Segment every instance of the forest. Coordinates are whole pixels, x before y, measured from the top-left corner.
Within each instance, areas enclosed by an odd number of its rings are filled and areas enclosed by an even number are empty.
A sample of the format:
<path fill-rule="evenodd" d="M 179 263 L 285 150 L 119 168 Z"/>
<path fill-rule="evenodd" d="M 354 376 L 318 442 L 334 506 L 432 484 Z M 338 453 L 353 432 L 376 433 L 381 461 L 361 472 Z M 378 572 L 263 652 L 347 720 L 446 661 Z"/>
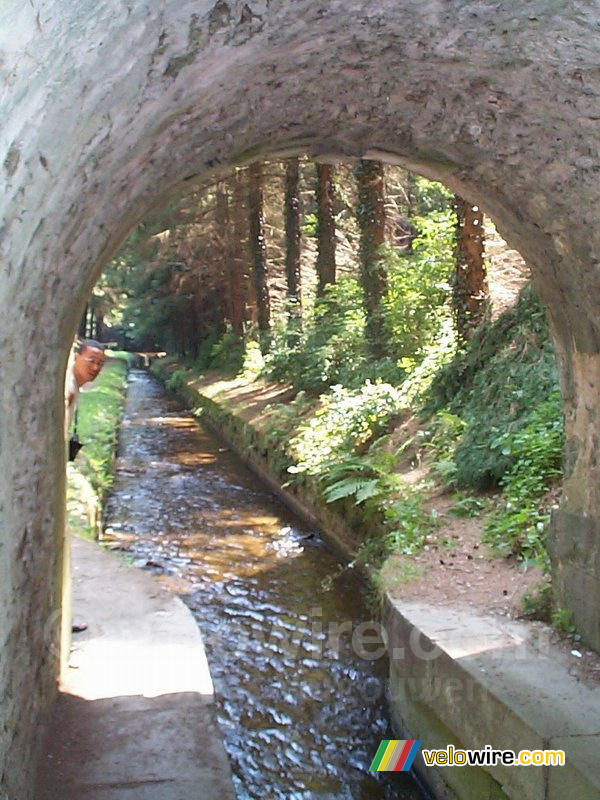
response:
<path fill-rule="evenodd" d="M 357 554 L 357 562 L 379 567 L 392 552 L 408 556 L 440 545 L 445 517 L 479 518 L 482 539 L 495 557 L 516 560 L 524 569 L 536 564 L 546 576 L 532 597 L 525 599 L 525 612 L 550 615 L 546 526 L 559 497 L 562 468 L 563 423 L 553 348 L 544 311 L 531 284 L 526 263 L 499 237 L 492 220 L 468 200 L 452 194 L 441 184 L 378 161 L 329 164 L 293 157 L 284 162 L 253 163 L 210 186 L 194 187 L 139 224 L 98 282 L 81 322 L 80 335 L 95 336 L 126 350 L 166 351 L 170 388 L 178 389 L 195 376 L 216 373 L 249 382 L 277 382 L 291 387 L 291 400 L 269 410 L 269 440 L 284 453 L 278 468 L 288 483 L 310 485 L 327 503 L 357 507 L 369 530 Z M 418 479 L 406 480 L 406 464 L 419 468 Z M 568 627 L 561 609 L 555 615 Z"/>

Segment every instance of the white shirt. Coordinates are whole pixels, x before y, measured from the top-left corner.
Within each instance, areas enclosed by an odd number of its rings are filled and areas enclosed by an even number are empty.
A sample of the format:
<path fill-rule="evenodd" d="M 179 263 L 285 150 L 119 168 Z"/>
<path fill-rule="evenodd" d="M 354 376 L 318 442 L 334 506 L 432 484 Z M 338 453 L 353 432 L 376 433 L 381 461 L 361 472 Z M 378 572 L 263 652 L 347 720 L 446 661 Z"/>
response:
<path fill-rule="evenodd" d="M 74 418 L 77 405 L 79 391 L 79 387 L 75 378 L 74 371 L 74 364 L 70 364 L 67 370 L 65 384 L 65 434 L 68 439 L 70 435 L 70 431 Z"/>

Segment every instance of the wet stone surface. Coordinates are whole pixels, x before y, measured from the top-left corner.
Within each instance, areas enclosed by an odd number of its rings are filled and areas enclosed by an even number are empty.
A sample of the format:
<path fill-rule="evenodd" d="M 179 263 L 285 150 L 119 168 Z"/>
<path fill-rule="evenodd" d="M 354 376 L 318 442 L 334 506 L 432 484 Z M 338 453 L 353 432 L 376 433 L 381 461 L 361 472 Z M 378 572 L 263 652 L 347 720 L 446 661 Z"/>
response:
<path fill-rule="evenodd" d="M 203 633 L 217 696 L 219 721 L 235 777 L 238 798 L 337 799 L 376 800 L 398 797 L 413 800 L 425 797 L 411 777 L 402 773 L 368 773 L 381 738 L 393 738 L 385 703 L 387 661 L 376 638 L 355 577 L 340 566 L 316 534 L 288 513 L 220 443 L 143 371 L 132 372 L 122 431 L 116 484 L 107 508 L 105 542 L 128 553 L 139 567 L 152 571 L 190 606 Z"/>

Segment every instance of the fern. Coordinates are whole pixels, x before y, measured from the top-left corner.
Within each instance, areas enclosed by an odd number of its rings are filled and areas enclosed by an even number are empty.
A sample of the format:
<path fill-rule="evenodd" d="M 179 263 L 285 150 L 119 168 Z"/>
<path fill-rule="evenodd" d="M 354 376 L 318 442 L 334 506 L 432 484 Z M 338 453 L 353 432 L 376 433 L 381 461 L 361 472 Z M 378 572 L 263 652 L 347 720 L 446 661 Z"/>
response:
<path fill-rule="evenodd" d="M 355 495 L 357 505 L 374 496 L 381 493 L 380 479 L 366 479 L 355 476 L 351 476 L 335 482 L 325 488 L 323 494 L 327 503 L 331 503 L 343 498 Z"/>
<path fill-rule="evenodd" d="M 356 505 L 360 504 L 368 499 L 382 495 L 382 484 L 381 479 L 375 479 L 365 483 L 363 487 L 356 492 Z"/>

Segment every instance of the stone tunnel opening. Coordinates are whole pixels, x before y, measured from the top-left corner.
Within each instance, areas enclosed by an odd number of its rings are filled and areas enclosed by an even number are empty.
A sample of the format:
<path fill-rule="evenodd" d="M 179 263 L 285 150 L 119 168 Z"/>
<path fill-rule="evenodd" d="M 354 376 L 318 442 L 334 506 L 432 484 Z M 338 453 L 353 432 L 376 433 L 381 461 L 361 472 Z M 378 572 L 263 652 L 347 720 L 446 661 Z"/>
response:
<path fill-rule="evenodd" d="M 559 364 L 566 423 L 567 449 L 564 500 L 552 523 L 551 545 L 556 591 L 588 643 L 600 648 L 600 503 L 597 459 L 600 367 L 598 318 L 600 245 L 597 122 L 600 113 L 599 46 L 593 9 L 546 11 L 543 0 L 515 10 L 512 4 L 354 2 L 277 2 L 183 3 L 167 0 L 153 9 L 132 1 L 126 11 L 112 0 L 68 7 L 56 0 L 38 8 L 10 0 L 0 13 L 3 89 L 0 159 L 3 182 L 0 287 L 3 401 L 0 516 L 2 678 L 2 787 L 22 798 L 30 795 L 26 764 L 36 747 L 36 729 L 53 696 L 56 670 L 44 644 L 44 623 L 60 604 L 60 553 L 64 522 L 62 395 L 67 352 L 91 286 L 134 224 L 189 181 L 214 179 L 230 167 L 268 155 L 276 159 L 303 151 L 319 159 L 363 158 L 401 164 L 474 200 L 495 219 L 503 236 L 531 265 L 536 288 L 548 311 Z"/>

